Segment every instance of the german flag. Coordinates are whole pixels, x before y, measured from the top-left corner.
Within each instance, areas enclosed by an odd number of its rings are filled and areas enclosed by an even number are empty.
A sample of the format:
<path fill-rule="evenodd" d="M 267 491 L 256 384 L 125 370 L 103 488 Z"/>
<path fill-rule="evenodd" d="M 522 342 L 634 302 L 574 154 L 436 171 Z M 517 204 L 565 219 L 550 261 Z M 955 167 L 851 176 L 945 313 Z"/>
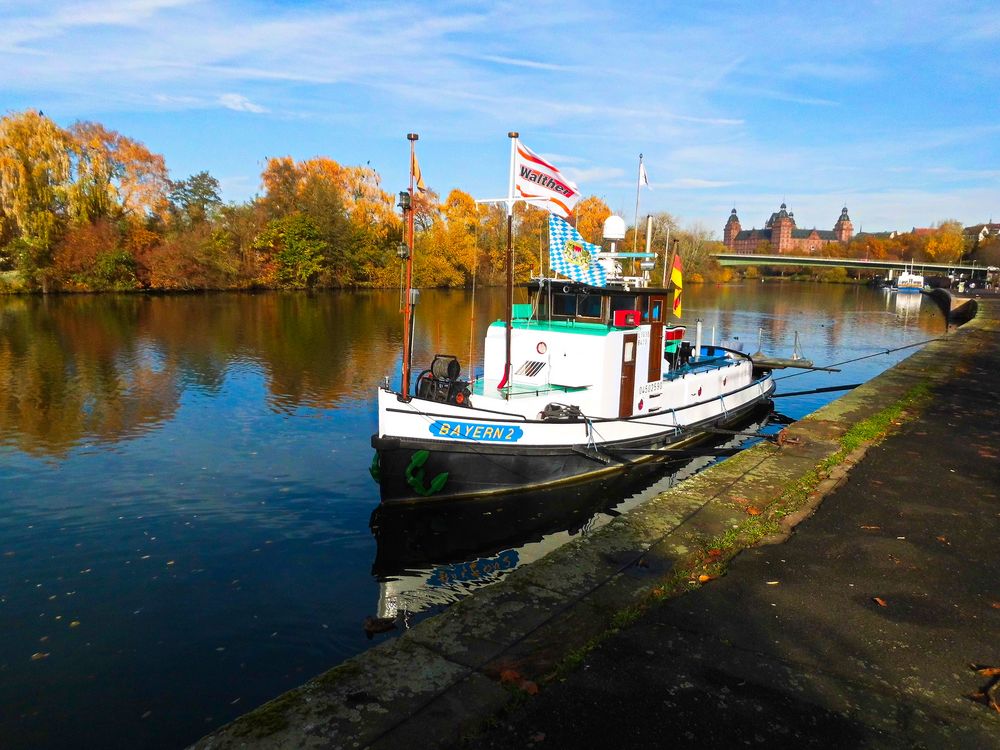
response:
<path fill-rule="evenodd" d="M 670 273 L 670 280 L 671 284 L 674 288 L 673 313 L 676 317 L 681 317 L 682 311 L 681 297 L 682 291 L 682 269 L 680 255 L 675 255 Z"/>

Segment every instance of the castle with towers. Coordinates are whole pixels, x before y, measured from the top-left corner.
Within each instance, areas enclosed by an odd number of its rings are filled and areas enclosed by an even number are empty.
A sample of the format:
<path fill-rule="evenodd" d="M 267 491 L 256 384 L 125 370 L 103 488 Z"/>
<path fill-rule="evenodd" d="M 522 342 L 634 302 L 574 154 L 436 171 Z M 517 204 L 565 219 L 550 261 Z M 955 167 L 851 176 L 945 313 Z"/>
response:
<path fill-rule="evenodd" d="M 765 224 L 763 229 L 742 230 L 736 209 L 733 209 L 724 229 L 723 241 L 729 252 L 744 254 L 753 254 L 759 251 L 766 251 L 773 254 L 786 254 L 807 255 L 816 253 L 822 246 L 831 243 L 847 244 L 854 235 L 853 225 L 848 215 L 848 208 L 844 207 L 832 231 L 814 229 L 809 230 L 797 229 L 794 214 L 788 211 L 786 204 L 782 203 L 778 211 L 772 214 Z"/>

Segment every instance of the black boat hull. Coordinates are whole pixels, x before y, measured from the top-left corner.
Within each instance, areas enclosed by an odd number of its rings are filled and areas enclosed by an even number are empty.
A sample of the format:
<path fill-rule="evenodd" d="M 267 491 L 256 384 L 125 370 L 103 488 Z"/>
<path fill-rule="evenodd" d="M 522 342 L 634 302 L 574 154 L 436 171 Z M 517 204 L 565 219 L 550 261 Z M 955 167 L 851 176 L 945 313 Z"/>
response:
<path fill-rule="evenodd" d="M 712 438 L 711 428 L 725 428 L 739 423 L 768 401 L 755 400 L 712 420 L 690 426 L 680 433 L 670 430 L 647 436 L 640 440 L 595 445 L 538 446 L 496 445 L 419 440 L 372 435 L 372 445 L 377 453 L 377 474 L 383 503 L 419 503 L 531 491 L 566 484 L 589 481 L 616 473 L 640 463 L 675 458 L 668 450 L 690 448 Z"/>

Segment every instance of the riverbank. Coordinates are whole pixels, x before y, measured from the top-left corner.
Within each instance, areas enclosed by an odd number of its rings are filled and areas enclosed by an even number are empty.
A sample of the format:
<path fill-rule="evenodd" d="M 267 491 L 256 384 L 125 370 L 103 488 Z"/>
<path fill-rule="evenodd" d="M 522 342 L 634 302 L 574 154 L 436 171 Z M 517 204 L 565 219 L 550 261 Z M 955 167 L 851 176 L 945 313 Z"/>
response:
<path fill-rule="evenodd" d="M 757 544 L 783 541 L 797 524 L 813 512 L 823 497 L 840 488 L 870 447 L 896 428 L 920 439 L 918 426 L 941 405 L 940 394 L 957 392 L 962 380 L 997 359 L 997 307 L 993 301 L 981 305 L 978 318 L 844 397 L 789 427 L 783 446 L 760 445 L 718 465 L 623 516 L 587 538 L 568 545 L 429 620 L 246 715 L 196 744 L 200 748 L 358 746 L 442 746 L 466 734 L 503 747 L 504 720 L 483 735 L 489 719 L 502 711 L 530 712 L 545 703 L 559 716 L 559 700 L 572 700 L 575 693 L 564 694 L 558 679 L 567 678 L 566 685 L 604 685 L 594 672 L 595 660 L 618 643 L 628 647 L 631 632 L 649 626 L 652 617 L 738 583 L 743 560 L 763 554 L 760 547 L 735 562 L 729 575 L 719 578 L 738 551 Z M 820 659 L 861 669 L 849 647 L 855 617 L 830 621 Z M 639 648 L 634 655 L 655 674 L 673 674 L 676 653 L 665 645 L 661 661 L 655 648 Z M 814 634 L 771 624 L 754 632 L 796 646 L 808 643 Z M 828 601 L 820 589 L 782 589 L 778 584 L 761 583 L 764 592 L 791 591 L 805 610 Z M 684 731 L 682 724 L 646 705 L 649 728 L 661 740 L 668 728 Z M 752 599 L 733 599 L 730 606 L 769 618 L 770 601 L 759 594 Z M 595 703 L 585 718 L 574 711 L 564 715 L 566 724 L 608 721 L 608 712 Z M 975 611 L 976 627 L 995 626 L 1000 610 Z M 862 589 L 856 605 L 867 607 L 877 598 L 889 603 L 883 588 L 872 595 Z M 896 455 L 898 473 L 906 478 L 915 461 L 905 453 Z M 614 696 L 619 704 L 638 699 L 626 682 Z M 950 446 L 951 442 L 916 441 L 921 453 Z M 976 724 L 979 705 L 968 702 L 969 722 Z M 942 475 L 948 470 L 928 460 L 924 467 Z M 817 663 L 812 671 L 827 675 L 831 668 Z M 963 574 L 979 581 L 980 568 Z M 963 421 L 972 438 L 976 422 Z M 866 702 L 863 689 L 853 704 Z M 526 731 L 534 725 L 512 720 Z M 878 480 L 891 485 L 893 473 Z M 995 444 L 987 435 L 983 449 Z M 719 721 L 709 710 L 704 719 Z"/>

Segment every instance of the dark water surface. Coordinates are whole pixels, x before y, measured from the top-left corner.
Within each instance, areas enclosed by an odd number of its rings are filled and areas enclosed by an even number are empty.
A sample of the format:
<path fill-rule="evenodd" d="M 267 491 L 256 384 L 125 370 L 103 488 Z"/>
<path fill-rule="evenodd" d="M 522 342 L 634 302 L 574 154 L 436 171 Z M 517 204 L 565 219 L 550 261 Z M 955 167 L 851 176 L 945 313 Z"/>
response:
<path fill-rule="evenodd" d="M 376 384 L 387 375 L 398 381 L 401 336 L 397 293 L 267 294 L 0 298 L 0 748 L 176 748 L 369 646 L 361 621 L 414 590 L 406 609 L 429 611 L 607 518 L 608 493 L 623 497 L 658 479 L 647 475 L 586 496 L 566 493 L 531 506 L 481 507 L 451 515 L 426 512 L 378 519 L 380 549 L 368 526 L 379 495 L 368 473 Z M 929 301 L 851 286 L 748 284 L 729 287 L 690 287 L 685 293 L 685 322 L 704 318 L 707 342 L 715 325 L 719 343 L 737 334 L 753 352 L 762 326 L 766 352 L 788 356 L 797 329 L 804 354 L 819 365 L 929 339 L 944 331 L 944 321 Z M 468 292 L 423 292 L 416 326 L 415 371 L 437 351 L 470 361 L 470 328 L 476 332 L 472 361 L 480 362 L 483 329 L 501 310 L 502 292 L 479 292 L 471 327 Z M 911 350 L 858 362 L 839 374 L 810 373 L 779 384 L 779 392 L 866 380 L 909 354 Z M 781 412 L 798 418 L 836 396 L 778 400 Z"/>

